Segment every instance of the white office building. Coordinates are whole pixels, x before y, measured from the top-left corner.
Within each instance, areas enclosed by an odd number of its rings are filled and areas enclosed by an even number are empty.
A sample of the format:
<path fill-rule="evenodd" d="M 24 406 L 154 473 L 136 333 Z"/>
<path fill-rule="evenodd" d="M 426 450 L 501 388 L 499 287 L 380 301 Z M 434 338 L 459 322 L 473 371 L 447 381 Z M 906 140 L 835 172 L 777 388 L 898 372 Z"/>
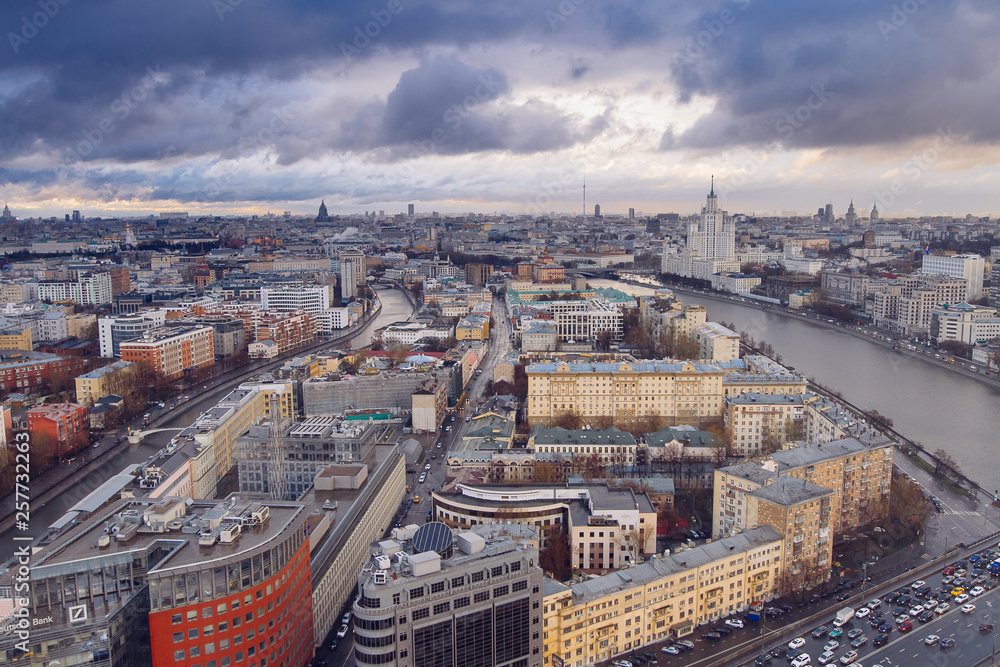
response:
<path fill-rule="evenodd" d="M 966 300 L 980 299 L 983 295 L 983 288 L 985 265 L 985 259 L 979 255 L 969 254 L 963 255 L 924 255 L 920 272 L 924 274 L 940 274 L 965 280 L 967 287 Z"/>
<path fill-rule="evenodd" d="M 112 358 L 120 356 L 120 343 L 141 337 L 145 332 L 154 330 L 164 325 L 166 320 L 166 311 L 150 310 L 141 314 L 104 317 L 98 319 L 98 327 L 100 354 L 102 358 Z"/>
<path fill-rule="evenodd" d="M 284 287 L 278 286 L 261 288 L 260 295 L 261 308 L 263 311 L 282 312 L 304 311 L 311 314 L 316 315 L 330 308 L 332 300 L 332 291 L 330 285 L 320 286 Z"/>

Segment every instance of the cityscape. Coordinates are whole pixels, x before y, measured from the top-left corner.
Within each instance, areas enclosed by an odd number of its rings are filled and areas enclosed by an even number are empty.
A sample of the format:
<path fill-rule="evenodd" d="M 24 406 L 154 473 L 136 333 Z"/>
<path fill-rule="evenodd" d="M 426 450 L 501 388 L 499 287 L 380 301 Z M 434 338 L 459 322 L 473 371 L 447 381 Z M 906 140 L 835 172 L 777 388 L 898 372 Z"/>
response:
<path fill-rule="evenodd" d="M 797 6 L 728 0 L 705 4 L 562 2 L 502 6 L 394 0 L 338 7 L 217 0 L 158 8 L 35 0 L 0 9 L 10 57 L 0 64 L 0 204 L 0 657 L 21 667 L 466 667 L 995 666 L 1000 603 L 1000 470 L 992 463 L 1000 403 L 1000 226 L 994 214 L 995 130 L 983 110 L 1000 88 L 983 59 L 998 9 L 969 2 Z"/>

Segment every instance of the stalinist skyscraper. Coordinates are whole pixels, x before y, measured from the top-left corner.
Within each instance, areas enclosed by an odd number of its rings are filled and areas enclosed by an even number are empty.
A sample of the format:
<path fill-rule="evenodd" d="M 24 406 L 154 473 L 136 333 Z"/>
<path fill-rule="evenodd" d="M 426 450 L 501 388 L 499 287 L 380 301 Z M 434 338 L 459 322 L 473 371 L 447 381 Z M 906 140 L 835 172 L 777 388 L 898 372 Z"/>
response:
<path fill-rule="evenodd" d="M 686 248 L 679 254 L 664 254 L 660 265 L 664 272 L 708 281 L 713 274 L 726 271 L 737 272 L 740 267 L 736 258 L 735 241 L 735 224 L 726 211 L 719 209 L 717 196 L 714 190 L 714 175 L 711 189 L 699 218 L 690 221 L 687 229 Z"/>
<path fill-rule="evenodd" d="M 702 259 L 714 259 L 728 261 L 735 259 L 735 226 L 731 218 L 723 211 L 719 209 L 717 196 L 714 191 L 714 175 L 711 190 L 707 198 L 706 204 L 702 209 L 700 220 L 694 220 L 688 225 L 687 242 L 687 247 L 692 256 Z"/>

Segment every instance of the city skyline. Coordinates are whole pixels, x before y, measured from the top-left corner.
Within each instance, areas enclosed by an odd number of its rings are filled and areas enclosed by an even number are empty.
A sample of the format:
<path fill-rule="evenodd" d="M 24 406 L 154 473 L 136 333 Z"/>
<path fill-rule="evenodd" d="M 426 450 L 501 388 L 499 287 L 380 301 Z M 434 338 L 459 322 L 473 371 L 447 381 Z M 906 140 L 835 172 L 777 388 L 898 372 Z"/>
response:
<path fill-rule="evenodd" d="M 88 215 L 139 216 L 171 209 L 218 215 L 290 211 L 313 216 L 324 198 L 332 214 L 405 210 L 528 214 L 580 212 L 585 172 L 589 210 L 597 203 L 606 214 L 698 212 L 712 173 L 722 206 L 735 213 L 812 212 L 829 201 L 840 217 L 851 200 L 864 212 L 876 201 L 883 218 L 994 213 L 990 190 L 998 175 L 1000 126 L 990 111 L 1000 93 L 991 40 L 1000 10 L 984 2 L 824 3 L 809 6 L 730 0 L 708 4 L 637 2 L 624 6 L 606 2 L 508 3 L 501 7 L 394 0 L 331 7 L 306 0 L 266 5 L 253 1 L 178 2 L 162 8 L 112 1 L 96 6 L 58 1 L 13 3 L 0 9 L 7 58 L 0 60 L 0 198 L 21 218 L 85 211 Z"/>

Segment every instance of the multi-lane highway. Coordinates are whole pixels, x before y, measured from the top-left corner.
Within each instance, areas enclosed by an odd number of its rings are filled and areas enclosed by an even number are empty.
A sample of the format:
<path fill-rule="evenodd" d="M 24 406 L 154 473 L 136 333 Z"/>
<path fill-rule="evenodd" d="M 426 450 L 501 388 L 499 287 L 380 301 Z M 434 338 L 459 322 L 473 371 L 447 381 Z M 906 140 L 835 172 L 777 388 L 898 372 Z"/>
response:
<path fill-rule="evenodd" d="M 879 598 L 855 596 L 842 604 L 858 609 L 877 598 L 880 605 L 865 618 L 855 618 L 843 627 L 843 634 L 833 637 L 835 612 L 831 610 L 827 618 L 794 634 L 786 634 L 767 642 L 761 650 L 728 665 L 782 665 L 790 663 L 789 656 L 795 649 L 811 656 L 807 664 L 856 665 L 890 667 L 914 667 L 951 665 L 969 667 L 981 663 L 994 664 L 987 659 L 996 654 L 996 627 L 1000 617 L 1000 587 L 973 596 L 968 593 L 975 587 L 969 581 L 975 577 L 970 561 L 955 559 L 953 566 L 964 565 L 967 572 L 962 588 L 968 599 L 951 594 L 956 587 L 955 582 L 943 583 L 945 575 L 940 572 L 924 577 L 922 584 L 930 587 L 930 594 L 937 597 L 932 602 L 914 594 L 919 582 L 916 578 L 901 585 L 896 590 L 910 596 L 904 605 L 887 599 L 887 594 Z M 752 642 L 761 629 L 755 624 L 748 624 L 747 628 L 735 631 L 735 639 L 741 643 Z M 691 656 L 682 655 L 674 657 L 660 654 L 658 665 L 692 665 Z M 917 605 L 931 610 L 943 602 L 947 603 L 947 610 L 922 617 Z M 983 586 L 996 585 L 997 579 L 983 572 Z M 883 633 L 873 625 L 875 619 L 889 627 L 888 631 Z M 850 645 L 858 633 L 864 638 L 856 648 Z M 994 544 L 988 554 L 997 557 L 999 546 Z M 764 621 L 770 627 L 783 622 L 778 619 Z M 831 654 L 826 662 L 819 661 L 828 648 Z M 972 604 L 975 610 L 963 611 L 963 604 Z M 819 626 L 825 626 L 825 631 L 813 636 Z M 979 563 L 985 569 L 988 557 Z M 847 654 L 856 651 L 853 662 Z M 704 641 L 696 640 L 696 645 L 705 645 Z M 763 657 L 771 654 L 770 661 Z M 930 635 L 937 638 L 929 642 Z M 836 640 L 837 646 L 829 645 Z"/>

